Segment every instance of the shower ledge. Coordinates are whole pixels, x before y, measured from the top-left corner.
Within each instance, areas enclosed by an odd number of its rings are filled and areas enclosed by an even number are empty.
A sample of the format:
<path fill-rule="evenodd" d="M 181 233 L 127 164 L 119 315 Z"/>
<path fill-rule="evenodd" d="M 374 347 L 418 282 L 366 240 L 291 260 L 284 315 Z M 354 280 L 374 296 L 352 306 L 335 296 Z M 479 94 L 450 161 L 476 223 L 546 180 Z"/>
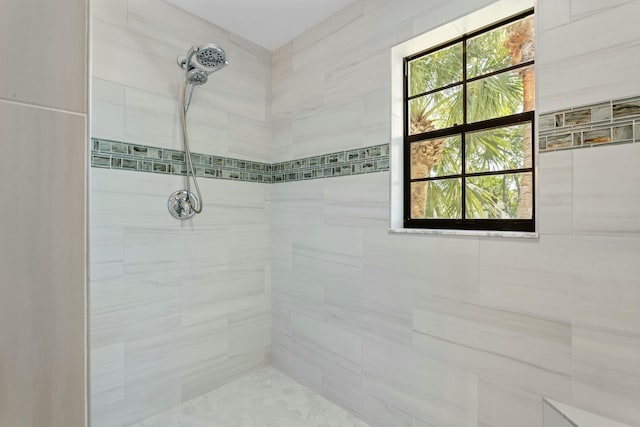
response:
<path fill-rule="evenodd" d="M 615 421 L 600 416 L 574 407 L 545 397 L 544 402 L 544 427 L 630 427 L 632 426 Z M 560 415 L 562 419 L 556 416 Z"/>

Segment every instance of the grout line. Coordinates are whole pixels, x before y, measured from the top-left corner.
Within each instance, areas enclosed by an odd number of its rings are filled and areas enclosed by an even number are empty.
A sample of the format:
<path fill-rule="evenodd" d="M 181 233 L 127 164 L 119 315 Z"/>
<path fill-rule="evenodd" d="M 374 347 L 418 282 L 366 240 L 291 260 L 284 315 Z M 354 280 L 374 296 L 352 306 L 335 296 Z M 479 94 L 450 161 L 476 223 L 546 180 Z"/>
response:
<path fill-rule="evenodd" d="M 0 98 L 0 102 L 15 105 L 43 110 L 60 113 L 69 114 L 82 117 L 87 117 L 88 115 L 87 113 L 83 113 L 52 107 L 45 106 L 33 103 L 22 101 L 13 100 L 1 97 Z"/>

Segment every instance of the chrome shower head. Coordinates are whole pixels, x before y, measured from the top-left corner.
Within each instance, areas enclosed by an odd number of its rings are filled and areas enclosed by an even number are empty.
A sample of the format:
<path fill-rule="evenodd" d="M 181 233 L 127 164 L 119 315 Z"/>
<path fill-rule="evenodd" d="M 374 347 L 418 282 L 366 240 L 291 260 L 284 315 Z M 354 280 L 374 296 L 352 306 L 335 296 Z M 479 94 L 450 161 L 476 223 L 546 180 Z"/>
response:
<path fill-rule="evenodd" d="M 192 69 L 186 72 L 186 78 L 187 82 L 195 86 L 199 86 L 205 84 L 208 80 L 208 74 L 200 70 L 196 69 Z"/>
<path fill-rule="evenodd" d="M 189 72 L 192 70 L 197 70 L 207 75 L 219 70 L 228 65 L 225 51 L 221 48 L 214 44 L 207 44 L 200 46 L 190 48 L 186 56 L 182 56 L 178 57 L 178 62 L 179 66 L 187 71 L 187 79 L 189 79 Z"/>
<path fill-rule="evenodd" d="M 213 44 L 207 44 L 209 45 L 202 46 L 198 48 L 195 55 L 198 63 L 209 72 L 213 72 L 222 68 L 228 64 L 225 51 L 221 48 Z"/>

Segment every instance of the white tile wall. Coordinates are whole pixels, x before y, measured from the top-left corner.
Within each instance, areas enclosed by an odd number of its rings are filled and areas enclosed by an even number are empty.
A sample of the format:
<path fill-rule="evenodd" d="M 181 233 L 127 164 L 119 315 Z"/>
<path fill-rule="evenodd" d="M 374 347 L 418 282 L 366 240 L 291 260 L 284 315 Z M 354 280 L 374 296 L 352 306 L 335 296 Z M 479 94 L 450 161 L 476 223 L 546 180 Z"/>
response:
<path fill-rule="evenodd" d="M 542 427 L 542 396 L 551 396 L 605 416 L 634 425 L 640 422 L 633 400 L 640 400 L 636 343 L 640 328 L 640 282 L 638 222 L 640 203 L 634 171 L 640 146 L 632 145 L 541 154 L 539 161 L 539 240 L 525 240 L 388 234 L 389 173 L 272 185 L 273 358 L 278 367 L 378 426 L 423 426 Z M 389 141 L 391 124 L 389 119 L 390 45 L 454 20 L 493 2 L 408 2 L 396 0 L 366 0 L 357 2 L 274 53 L 273 78 L 273 157 L 281 160 Z M 640 93 L 637 33 L 634 23 L 640 1 L 593 2 L 540 0 L 537 4 L 538 25 L 538 111 L 548 111 Z"/>
<path fill-rule="evenodd" d="M 92 172 L 91 237 L 90 328 L 92 362 L 91 416 L 92 426 L 121 427 L 154 415 L 215 388 L 244 373 L 266 365 L 269 360 L 271 318 L 270 263 L 270 187 L 260 184 L 200 179 L 205 211 L 192 220 L 180 223 L 170 216 L 165 205 L 170 193 L 185 186 L 183 177 L 93 168 Z M 267 102 L 270 96 L 271 53 L 160 0 L 93 0 L 93 99 L 92 136 L 182 150 L 179 116 L 180 94 L 184 73 L 175 62 L 193 44 L 216 43 L 225 49 L 231 65 L 211 76 L 208 84 L 196 89 L 188 116 L 191 149 L 196 152 L 261 161 L 270 161 L 271 119 Z"/>
<path fill-rule="evenodd" d="M 640 399 L 637 365 L 640 306 L 637 178 L 632 174 L 640 152 L 634 144 L 541 155 L 539 166 L 539 240 L 507 240 L 472 237 L 388 235 L 389 173 L 384 173 L 265 186 L 204 179 L 205 214 L 188 223 L 177 224 L 165 211 L 166 196 L 180 185 L 181 178 L 117 171 L 94 170 L 92 212 L 92 337 L 95 353 L 94 425 L 120 426 L 206 392 L 242 372 L 267 363 L 269 349 L 274 366 L 378 426 L 542 427 L 542 396 L 550 396 L 623 422 L 640 423 L 633 401 Z M 390 46 L 495 2 L 463 0 L 430 2 L 390 0 L 359 0 L 272 54 L 163 3 L 150 8 L 151 0 L 97 1 L 94 19 L 94 136 L 179 148 L 177 97 L 182 76 L 173 59 L 194 42 L 212 41 L 228 47 L 231 64 L 195 95 L 190 117 L 195 151 L 265 161 L 279 161 L 388 142 L 390 135 Z M 538 1 L 538 111 L 548 111 L 640 93 L 637 34 L 634 23 L 640 1 Z"/>

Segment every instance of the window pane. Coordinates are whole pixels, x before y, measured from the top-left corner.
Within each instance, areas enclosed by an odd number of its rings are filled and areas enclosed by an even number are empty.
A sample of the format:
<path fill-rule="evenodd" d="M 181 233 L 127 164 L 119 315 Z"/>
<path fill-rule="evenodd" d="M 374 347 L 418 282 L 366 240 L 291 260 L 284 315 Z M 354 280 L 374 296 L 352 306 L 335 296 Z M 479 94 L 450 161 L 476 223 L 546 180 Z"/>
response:
<path fill-rule="evenodd" d="M 466 218 L 471 219 L 531 219 L 533 210 L 532 187 L 532 174 L 527 172 L 522 174 L 510 174 L 490 176 L 472 177 L 466 179 Z"/>
<path fill-rule="evenodd" d="M 440 88 L 455 83 L 462 81 L 463 61 L 463 55 L 462 42 L 437 51 L 414 60 L 409 63 L 409 96 L 411 96 Z"/>
<path fill-rule="evenodd" d="M 454 179 L 446 179 L 422 182 L 415 182 L 411 184 L 411 219 L 460 219 L 462 210 L 461 207 L 461 178 Z"/>
<path fill-rule="evenodd" d="M 462 124 L 463 110 L 462 86 L 458 86 L 444 90 L 409 101 L 409 135 L 413 135 L 439 129 L 451 127 L 456 124 Z"/>
<path fill-rule="evenodd" d="M 535 102 L 534 70 L 532 66 L 503 73 L 468 83 L 468 97 L 467 102 L 469 123 L 500 117 L 533 110 Z"/>
<path fill-rule="evenodd" d="M 532 142 L 531 123 L 524 124 L 469 133 L 465 137 L 466 173 L 487 172 L 515 169 L 530 168 L 532 164 Z"/>
<path fill-rule="evenodd" d="M 454 135 L 456 136 L 428 140 L 416 142 L 411 144 L 411 179 L 414 179 L 461 174 L 462 165 L 461 152 L 461 135 Z"/>
<path fill-rule="evenodd" d="M 529 16 L 468 40 L 467 45 L 467 77 L 472 78 L 503 69 L 510 66 L 533 60 L 535 55 L 534 22 L 533 16 Z"/>

